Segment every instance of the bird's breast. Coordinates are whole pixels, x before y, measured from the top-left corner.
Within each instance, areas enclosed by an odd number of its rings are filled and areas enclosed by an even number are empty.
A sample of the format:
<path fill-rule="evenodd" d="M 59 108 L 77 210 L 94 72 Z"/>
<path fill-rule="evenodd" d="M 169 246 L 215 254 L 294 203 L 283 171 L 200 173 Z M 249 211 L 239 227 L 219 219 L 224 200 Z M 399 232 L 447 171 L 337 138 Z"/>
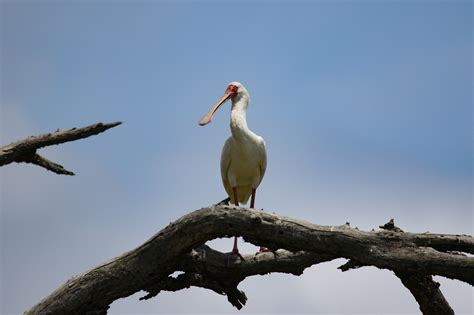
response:
<path fill-rule="evenodd" d="M 251 142 L 245 142 L 243 143 L 233 143 L 235 144 L 232 149 L 232 153 L 231 162 L 229 166 L 227 175 L 230 183 L 234 186 L 244 186 L 248 185 L 256 187 L 260 181 L 261 177 L 260 170 L 260 164 L 258 150 L 259 149 L 258 145 Z"/>

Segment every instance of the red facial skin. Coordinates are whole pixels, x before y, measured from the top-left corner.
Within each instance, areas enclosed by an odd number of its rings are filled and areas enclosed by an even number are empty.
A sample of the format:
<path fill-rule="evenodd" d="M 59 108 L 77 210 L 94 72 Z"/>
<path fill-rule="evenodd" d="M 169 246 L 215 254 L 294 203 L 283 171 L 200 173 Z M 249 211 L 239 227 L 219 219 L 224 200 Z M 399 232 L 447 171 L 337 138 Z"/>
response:
<path fill-rule="evenodd" d="M 199 121 L 199 125 L 203 126 L 211 122 L 213 116 L 216 110 L 226 101 L 230 98 L 232 98 L 236 96 L 238 92 L 238 87 L 234 85 L 230 84 L 227 88 L 225 93 L 217 103 L 217 104 L 213 106 L 205 116 Z"/>
<path fill-rule="evenodd" d="M 238 87 L 234 85 L 230 84 L 227 88 L 226 94 L 228 91 L 231 95 L 231 97 L 235 96 L 236 95 L 238 91 Z"/>

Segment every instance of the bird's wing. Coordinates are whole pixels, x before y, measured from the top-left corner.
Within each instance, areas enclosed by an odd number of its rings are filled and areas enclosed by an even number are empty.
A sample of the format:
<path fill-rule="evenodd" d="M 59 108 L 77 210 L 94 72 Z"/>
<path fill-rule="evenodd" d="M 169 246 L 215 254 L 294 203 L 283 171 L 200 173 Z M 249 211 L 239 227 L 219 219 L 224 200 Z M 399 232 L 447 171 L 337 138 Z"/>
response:
<path fill-rule="evenodd" d="M 223 147 L 221 155 L 221 161 L 220 165 L 221 169 L 221 175 L 224 187 L 230 198 L 232 193 L 232 189 L 228 180 L 228 171 L 231 164 L 232 150 L 232 140 L 230 136 L 226 141 Z"/>
<path fill-rule="evenodd" d="M 264 176 L 266 169 L 267 165 L 267 161 L 266 148 L 265 142 L 262 137 L 261 140 L 261 146 L 260 155 L 261 155 L 259 160 L 260 178 L 260 182 L 261 182 Z"/>

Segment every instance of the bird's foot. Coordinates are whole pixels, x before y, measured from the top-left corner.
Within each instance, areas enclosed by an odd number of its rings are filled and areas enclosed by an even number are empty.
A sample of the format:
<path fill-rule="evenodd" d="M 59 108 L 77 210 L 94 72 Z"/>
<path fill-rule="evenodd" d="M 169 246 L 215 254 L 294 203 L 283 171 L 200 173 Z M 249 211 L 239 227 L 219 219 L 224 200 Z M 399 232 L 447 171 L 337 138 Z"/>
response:
<path fill-rule="evenodd" d="M 227 198 L 223 200 L 216 204 L 217 205 L 225 205 L 229 206 L 230 204 L 230 198 Z"/>
<path fill-rule="evenodd" d="M 229 264 L 231 260 L 235 261 L 235 259 L 240 258 L 240 260 L 245 261 L 244 257 L 240 254 L 239 249 L 234 247 L 230 253 L 230 254 L 227 259 L 227 263 Z"/>
<path fill-rule="evenodd" d="M 258 252 L 257 251 L 255 255 L 261 254 L 263 253 L 270 252 L 270 251 L 267 247 L 263 247 L 261 246 Z"/>

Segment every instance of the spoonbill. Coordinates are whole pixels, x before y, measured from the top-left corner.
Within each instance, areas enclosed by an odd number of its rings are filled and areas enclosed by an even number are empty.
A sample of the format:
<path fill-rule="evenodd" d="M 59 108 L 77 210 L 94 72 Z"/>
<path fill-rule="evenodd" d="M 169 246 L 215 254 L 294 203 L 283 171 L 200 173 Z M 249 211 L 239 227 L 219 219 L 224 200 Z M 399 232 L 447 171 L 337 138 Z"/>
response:
<path fill-rule="evenodd" d="M 267 163 L 266 150 L 264 139 L 253 132 L 248 128 L 246 118 L 246 113 L 250 100 L 250 96 L 246 88 L 240 82 L 233 82 L 228 85 L 224 94 L 219 100 L 199 122 L 199 125 L 204 126 L 211 122 L 213 116 L 217 109 L 229 99 L 232 101 L 230 125 L 231 135 L 226 141 L 222 149 L 220 166 L 223 185 L 231 201 L 238 207 L 239 203 L 246 204 L 251 197 L 250 208 L 255 208 L 255 202 L 256 190 L 263 178 L 265 173 Z M 237 237 L 235 237 L 232 253 L 240 256 L 237 245 Z M 261 247 L 259 251 L 266 251 L 266 248 Z"/>

